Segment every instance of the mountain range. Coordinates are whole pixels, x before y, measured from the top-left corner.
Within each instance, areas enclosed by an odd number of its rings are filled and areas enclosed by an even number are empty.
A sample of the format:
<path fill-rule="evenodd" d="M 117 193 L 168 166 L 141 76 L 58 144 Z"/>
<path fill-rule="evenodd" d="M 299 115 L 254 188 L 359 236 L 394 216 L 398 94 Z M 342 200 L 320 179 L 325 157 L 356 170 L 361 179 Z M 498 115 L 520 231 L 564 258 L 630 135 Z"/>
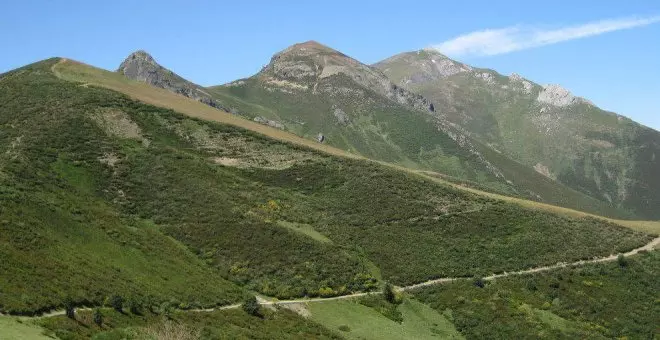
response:
<path fill-rule="evenodd" d="M 236 338 L 279 339 L 365 339 L 652 338 L 656 337 L 660 221 L 655 221 L 657 132 L 574 97 L 557 86 L 541 86 L 516 75 L 508 77 L 459 63 L 430 50 L 405 53 L 370 66 L 312 40 L 281 50 L 258 74 L 223 85 L 203 87 L 168 70 L 143 50 L 131 54 L 112 72 L 66 58 L 49 58 L 0 75 L 0 338 L 123 339 L 213 339 Z"/>
<path fill-rule="evenodd" d="M 256 75 L 227 84 L 205 88 L 187 81 L 161 66 L 143 51 L 132 54 L 120 66 L 119 71 L 128 77 L 167 89 L 259 122 L 337 147 L 359 155 L 425 171 L 432 171 L 450 180 L 495 192 L 615 217 L 659 218 L 660 183 L 655 175 L 659 171 L 660 133 L 622 116 L 601 110 L 586 99 L 576 97 L 558 85 L 541 86 L 516 74 L 506 77 L 492 70 L 476 68 L 450 59 L 434 50 L 428 49 L 396 55 L 370 66 L 314 41 L 291 46 L 274 55 L 270 62 Z"/>

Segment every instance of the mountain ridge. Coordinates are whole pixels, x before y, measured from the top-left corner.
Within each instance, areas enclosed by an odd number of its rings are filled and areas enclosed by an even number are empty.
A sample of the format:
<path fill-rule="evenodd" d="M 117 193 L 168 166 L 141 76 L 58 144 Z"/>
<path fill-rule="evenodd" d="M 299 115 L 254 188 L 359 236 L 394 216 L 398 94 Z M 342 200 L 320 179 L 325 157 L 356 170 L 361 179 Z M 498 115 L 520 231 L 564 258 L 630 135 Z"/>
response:
<path fill-rule="evenodd" d="M 634 210 L 648 217 L 660 217 L 651 206 L 660 202 L 656 184 L 651 173 L 660 170 L 660 166 L 653 156 L 658 149 L 660 133 L 621 115 L 600 109 L 587 99 L 577 97 L 559 85 L 539 85 L 516 74 L 505 76 L 493 70 L 475 68 L 450 59 L 436 52 L 421 50 L 402 53 L 374 64 L 401 86 L 430 98 L 444 117 L 474 138 L 549 177 L 555 179 L 597 199 Z M 648 151 L 635 150 L 635 146 L 640 146 Z M 436 58 L 443 60 L 438 67 Z"/>

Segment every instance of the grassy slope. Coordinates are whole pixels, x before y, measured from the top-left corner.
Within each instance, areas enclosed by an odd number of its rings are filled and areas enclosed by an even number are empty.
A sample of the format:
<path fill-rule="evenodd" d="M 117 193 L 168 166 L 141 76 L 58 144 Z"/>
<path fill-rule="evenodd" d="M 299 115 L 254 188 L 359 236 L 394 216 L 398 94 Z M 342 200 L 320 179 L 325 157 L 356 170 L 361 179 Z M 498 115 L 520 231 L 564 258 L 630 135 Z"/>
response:
<path fill-rule="evenodd" d="M 443 316 L 429 307 L 414 300 L 406 300 L 397 308 L 401 313 L 403 321 L 399 323 L 388 318 L 371 308 L 353 301 L 336 301 L 307 304 L 313 320 L 324 326 L 341 334 L 348 339 L 459 339 L 463 337 L 455 330 L 453 325 Z"/>
<path fill-rule="evenodd" d="M 440 111 L 447 113 L 448 119 L 461 126 L 482 142 L 493 146 L 508 156 L 530 167 L 540 163 L 548 167 L 560 182 L 582 193 L 603 201 L 610 199 L 619 207 L 629 210 L 639 216 L 658 218 L 657 206 L 659 198 L 654 174 L 660 169 L 660 162 L 653 157 L 660 144 L 660 136 L 658 132 L 611 113 L 583 103 L 560 108 L 548 106 L 539 114 L 541 108 L 535 100 L 541 87 L 535 84 L 529 94 L 522 92 L 520 83 L 516 83 L 492 70 L 479 70 L 493 76 L 493 83 L 486 83 L 471 73 L 460 73 L 439 79 L 404 84 L 405 79 L 422 71 L 418 67 L 410 64 L 431 58 L 426 51 L 419 54 L 408 53 L 404 58 L 386 61 L 380 64 L 392 80 L 432 100 Z M 566 205 L 559 202 L 548 201 L 554 204 Z"/>
<path fill-rule="evenodd" d="M 102 188 L 109 184 L 111 173 L 97 158 L 116 147 L 101 131 L 82 116 L 90 107 L 94 110 L 106 91 L 86 90 L 83 96 L 76 84 L 63 82 L 50 74 L 49 66 L 56 61 L 48 61 L 19 70 L 0 79 L 0 86 L 3 99 L 0 105 L 3 153 L 0 157 L 0 182 L 2 206 L 0 213 L 0 253 L 3 260 L 0 264 L 0 309 L 16 313 L 29 313 L 59 307 L 67 296 L 79 304 L 98 304 L 111 294 L 150 296 L 155 300 L 180 299 L 192 304 L 210 305 L 223 304 L 240 299 L 243 295 L 240 289 L 227 281 L 179 243 L 164 235 L 151 223 L 138 217 L 122 214 L 117 207 L 104 199 Z"/>
<path fill-rule="evenodd" d="M 40 324 L 51 334 L 63 340 L 102 339 L 125 339 L 140 340 L 153 339 L 149 331 L 158 330 L 162 332 L 163 338 L 167 338 L 164 331 L 168 325 L 174 329 L 185 330 L 184 334 L 198 335 L 187 339 L 340 339 L 339 335 L 312 321 L 307 320 L 287 310 L 275 312 L 265 310 L 263 318 L 250 316 L 241 310 L 216 311 L 211 313 L 185 312 L 172 313 L 168 317 L 150 314 L 141 315 L 121 314 L 109 309 L 102 310 L 104 317 L 104 323 L 101 329 L 92 322 L 91 311 L 78 313 L 76 322 L 63 316 L 48 318 L 40 320 Z M 171 333 L 169 338 L 180 339 Z"/>
<path fill-rule="evenodd" d="M 509 205 L 481 199 L 477 196 L 466 195 L 443 186 L 376 165 L 358 161 L 320 158 L 316 161 L 296 164 L 288 168 L 276 170 L 257 167 L 241 170 L 221 169 L 203 176 L 210 181 L 220 181 L 217 175 L 233 173 L 248 180 L 240 185 L 244 189 L 252 182 L 261 184 L 251 186 L 249 191 L 255 203 L 248 209 L 252 214 L 263 215 L 263 211 L 253 209 L 268 200 L 280 202 L 277 211 L 268 212 L 264 219 L 312 225 L 317 231 L 334 241 L 332 246 L 323 244 L 320 248 L 339 246 L 347 253 L 367 257 L 369 261 L 380 267 L 383 277 L 401 284 L 419 281 L 440 276 L 461 275 L 525 268 L 541 263 L 553 263 L 559 260 L 575 260 L 583 257 L 622 251 L 633 247 L 640 240 L 638 235 L 626 234 L 616 227 L 589 220 L 577 221 L 560 218 L 550 214 L 534 213 Z M 257 289 L 283 297 L 293 292 L 290 283 L 278 282 L 273 286 L 262 281 L 254 282 L 254 275 L 270 266 L 257 257 L 227 256 L 222 241 L 208 236 L 217 225 L 169 227 L 168 231 L 201 254 L 225 268 L 230 266 L 238 279 L 248 279 Z M 145 202 L 134 204 L 140 213 L 152 217 L 171 199 L 162 199 L 170 196 L 182 198 L 199 192 L 177 192 L 170 189 L 160 195 L 162 203 L 154 204 L 151 198 L 132 197 Z M 205 192 L 205 196 L 224 195 L 210 201 L 226 202 L 231 196 L 230 185 L 220 185 L 226 193 L 210 191 L 197 184 L 185 184 L 174 188 L 196 188 Z M 158 168 L 146 167 L 144 174 L 171 174 L 181 167 L 181 161 L 165 163 Z M 162 129 L 161 122 L 144 114 L 137 122 L 146 130 Z M 205 149 L 206 157 L 225 156 L 228 151 Z M 194 136 L 213 125 L 199 124 L 187 134 Z M 471 249 L 477 235 L 481 241 L 482 250 Z M 168 216 L 161 223 L 170 224 L 183 222 Z M 191 207 L 185 207 L 172 216 L 186 215 Z M 257 270 L 246 268 L 245 260 L 257 264 Z M 199 142 L 211 146 L 220 136 Z M 141 176 L 140 172 L 131 167 L 132 176 Z M 181 118 L 172 117 L 169 124 L 173 125 Z M 525 253 L 525 259 L 511 255 Z M 152 135 L 165 135 L 163 131 Z M 334 283 L 339 290 L 342 284 Z M 148 212 L 144 206 L 152 206 Z M 189 181 L 187 177 L 179 180 Z"/>
<path fill-rule="evenodd" d="M 414 293 L 416 297 L 450 318 L 458 329 L 469 339 L 484 339 L 532 338 L 536 339 L 613 338 L 648 339 L 659 337 L 660 331 L 657 326 L 657 320 L 660 313 L 657 298 L 660 287 L 657 278 L 660 261 L 660 254 L 657 250 L 627 259 L 627 266 L 622 267 L 615 262 L 500 279 L 487 284 L 485 288 L 478 288 L 468 281 L 422 289 Z"/>
<path fill-rule="evenodd" d="M 617 208 L 541 175 L 529 167 L 512 160 L 475 140 L 471 142 L 474 147 L 488 161 L 503 172 L 506 179 L 511 180 L 512 184 L 495 178 L 473 154 L 468 152 L 436 127 L 432 115 L 407 110 L 366 91 L 362 97 L 354 98 L 355 95 L 315 94 L 307 92 L 292 93 L 273 90 L 272 86 L 261 83 L 258 75 L 234 85 L 210 87 L 207 91 L 218 99 L 245 112 L 263 116 L 283 122 L 289 130 L 299 135 L 312 139 L 321 131 L 327 138 L 327 143 L 336 147 L 358 153 L 368 158 L 399 164 L 411 168 L 437 171 L 457 179 L 478 182 L 488 190 L 573 208 L 607 216 L 623 218 L 632 216 L 630 212 Z M 354 84 L 340 76 L 321 80 L 318 84 L 308 84 L 321 88 L 325 86 L 355 88 Z M 344 126 L 336 122 L 332 113 L 337 106 L 349 113 L 351 123 Z M 451 127 L 445 126 L 451 133 L 462 135 Z"/>
<path fill-rule="evenodd" d="M 32 320 L 24 320 L 14 317 L 8 317 L 0 316 L 0 340 L 39 340 L 52 339 L 45 335 L 45 329 L 37 325 Z"/>
<path fill-rule="evenodd" d="M 237 298 L 241 292 L 220 277 L 220 273 L 270 295 L 314 294 L 319 285 L 327 285 L 333 294 L 342 293 L 342 286 L 359 290 L 371 262 L 378 265 L 387 279 L 407 283 L 450 273 L 469 275 L 622 251 L 649 240 L 644 235 L 596 220 L 579 220 L 526 209 L 445 186 L 430 179 L 369 162 L 334 157 L 275 141 L 235 127 L 192 119 L 168 110 L 142 104 L 108 90 L 57 80 L 48 71 L 55 61 L 48 61 L 0 77 L 3 142 L 2 175 L 3 223 L 2 243 L 4 280 L 0 299 L 3 309 L 28 312 L 60 305 L 67 294 L 82 302 L 98 303 L 108 294 L 133 292 L 159 299 L 174 298 L 185 304 L 212 304 Z M 321 242 L 288 226 L 307 225 L 333 242 Z M 230 156 L 243 165 L 236 167 L 219 166 L 212 160 Z M 180 263 L 173 267 L 141 265 L 143 255 L 145 264 L 157 261 Z M 110 153 L 119 160 L 111 166 L 104 163 Z M 188 245 L 184 249 L 164 233 Z M 104 277 L 103 287 L 93 284 Z M 98 122 L 100 113 L 106 125 Z M 35 262 L 26 267 L 25 260 Z"/>
<path fill-rule="evenodd" d="M 275 139 L 306 147 L 333 155 L 351 158 L 362 158 L 341 149 L 332 147 L 326 144 L 320 144 L 284 131 L 249 121 L 224 111 L 217 110 L 191 99 L 174 94 L 168 91 L 130 80 L 116 73 L 99 69 L 70 60 L 63 59 L 52 69 L 63 79 L 101 86 L 123 93 L 133 98 L 149 104 L 174 110 L 189 116 L 222 123 L 244 128 Z M 593 215 L 572 209 L 501 195 L 492 194 L 481 190 L 477 190 L 458 185 L 456 188 L 463 190 L 468 190 L 475 193 L 509 201 L 529 207 L 580 217 Z M 632 222 L 615 220 L 614 222 L 649 232 L 660 233 L 660 222 L 654 222 L 638 221 Z M 410 172 L 411 170 L 403 167 L 384 163 L 380 163 L 400 170 Z M 433 175 L 433 181 L 451 185 L 452 184 Z"/>

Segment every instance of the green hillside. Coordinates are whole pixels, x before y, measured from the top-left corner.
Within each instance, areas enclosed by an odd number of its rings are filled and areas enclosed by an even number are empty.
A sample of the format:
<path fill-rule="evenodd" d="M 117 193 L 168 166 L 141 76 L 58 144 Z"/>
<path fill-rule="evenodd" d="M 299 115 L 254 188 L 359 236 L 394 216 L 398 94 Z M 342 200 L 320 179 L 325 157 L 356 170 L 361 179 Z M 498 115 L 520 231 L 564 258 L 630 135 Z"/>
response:
<path fill-rule="evenodd" d="M 660 311 L 658 304 L 658 292 L 660 288 L 657 278 L 660 265 L 660 253 L 656 250 L 624 261 L 573 268 L 568 268 L 550 272 L 504 278 L 488 283 L 482 289 L 469 282 L 463 282 L 427 288 L 414 292 L 415 297 L 426 303 L 451 320 L 455 327 L 468 339 L 508 339 L 512 338 L 561 339 L 587 338 L 592 339 L 656 339 L 660 334 L 657 321 Z"/>
<path fill-rule="evenodd" d="M 447 179 L 457 182 L 469 181 L 486 190 L 619 218 L 632 217 L 631 213 L 546 177 L 530 168 L 494 150 L 484 142 L 473 138 L 448 122 L 443 107 L 433 106 L 433 112 L 419 106 L 427 101 L 393 84 L 379 71 L 318 43 L 308 42 L 292 46 L 274 56 L 269 65 L 252 77 L 235 81 L 226 85 L 208 88 L 207 92 L 225 106 L 233 108 L 247 118 L 262 121 L 310 139 L 316 139 L 320 133 L 324 136 L 324 143 L 370 158 L 397 164 L 410 168 L 436 171 L 445 175 Z"/>
<path fill-rule="evenodd" d="M 98 305 L 115 294 L 153 306 L 165 301 L 174 301 L 182 308 L 219 305 L 240 299 L 244 294 L 235 284 L 276 297 L 329 296 L 377 288 L 376 278 L 403 284 L 444 276 L 470 276 L 623 252 L 648 242 L 650 236 L 596 219 L 577 219 L 534 210 L 458 190 L 424 178 L 367 161 L 339 158 L 271 139 L 239 128 L 191 118 L 169 110 L 143 104 L 116 92 L 86 84 L 60 80 L 50 70 L 59 60 L 52 59 L 5 74 L 0 79 L 0 125 L 2 133 L 2 231 L 0 235 L 3 274 L 0 280 L 0 308 L 9 313 L 33 313 L 61 306 L 68 298 L 80 305 Z"/>
<path fill-rule="evenodd" d="M 395 83 L 430 99 L 447 120 L 467 131 L 473 138 L 549 178 L 596 199 L 630 211 L 640 217 L 654 219 L 660 218 L 657 207 L 660 203 L 660 186 L 655 175 L 660 171 L 660 160 L 654 156 L 660 152 L 660 133 L 614 113 L 604 111 L 584 99 L 575 97 L 563 88 L 553 85 L 543 87 L 517 75 L 503 76 L 493 70 L 474 68 L 452 60 L 431 49 L 397 55 L 373 65 L 381 70 Z"/>

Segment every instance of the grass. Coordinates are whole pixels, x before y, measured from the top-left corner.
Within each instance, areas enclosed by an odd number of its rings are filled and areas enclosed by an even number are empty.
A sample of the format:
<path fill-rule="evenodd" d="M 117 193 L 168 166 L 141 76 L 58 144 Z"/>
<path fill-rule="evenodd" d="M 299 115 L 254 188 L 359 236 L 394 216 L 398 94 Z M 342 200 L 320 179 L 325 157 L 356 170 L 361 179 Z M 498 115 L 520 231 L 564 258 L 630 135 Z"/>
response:
<path fill-rule="evenodd" d="M 0 316 L 0 340 L 35 340 L 52 339 L 44 334 L 45 329 L 37 325 L 31 320 L 25 320 L 15 317 Z"/>
<path fill-rule="evenodd" d="M 286 310 L 275 312 L 264 310 L 262 318 L 250 316 L 240 309 L 210 312 L 174 312 L 166 316 L 150 314 L 140 315 L 122 314 L 110 309 L 103 309 L 103 325 L 99 327 L 93 323 L 91 312 L 87 311 L 78 313 L 76 321 L 61 316 L 42 319 L 40 323 L 52 334 L 63 340 L 102 339 L 135 339 L 172 338 L 184 340 L 201 339 L 341 339 L 338 335 L 322 326 Z"/>
<path fill-rule="evenodd" d="M 363 158 L 355 154 L 324 144 L 317 143 L 284 131 L 253 122 L 220 110 L 218 110 L 186 97 L 180 96 L 163 89 L 157 88 L 135 81 L 130 80 L 116 73 L 103 70 L 70 60 L 62 59 L 57 64 L 53 65 L 53 69 L 58 76 L 64 79 L 77 82 L 105 87 L 125 94 L 140 101 L 160 107 L 171 109 L 189 116 L 236 126 L 279 140 L 310 148 L 330 155 L 353 158 Z M 575 216 L 593 215 L 576 210 L 555 205 L 498 194 L 492 194 L 493 188 L 487 191 L 468 188 L 460 184 L 455 184 L 448 180 L 444 180 L 435 176 L 427 176 L 438 182 L 449 185 L 462 190 L 469 190 L 476 193 L 506 200 L 529 207 Z M 660 233 L 660 222 L 647 223 L 643 228 L 639 222 L 621 222 L 617 220 L 615 223 L 636 227 L 642 231 L 656 233 Z M 403 171 L 418 173 L 418 171 L 385 162 L 380 163 Z"/>
<path fill-rule="evenodd" d="M 336 331 L 348 339 L 458 339 L 462 337 L 447 319 L 432 309 L 414 300 L 406 299 L 398 308 L 401 313 L 403 321 L 399 323 L 390 319 L 373 309 L 353 301 L 332 301 L 307 304 L 313 320 L 332 330 Z"/>
<path fill-rule="evenodd" d="M 295 232 L 300 233 L 309 237 L 317 241 L 325 243 L 332 243 L 332 241 L 328 238 L 314 229 L 311 225 L 307 224 L 302 224 L 294 223 L 283 221 L 278 221 L 277 224 Z"/>
<path fill-rule="evenodd" d="M 660 286 L 657 280 L 660 254 L 657 250 L 629 258 L 625 266 L 613 262 L 527 275 L 515 276 L 499 279 L 489 283 L 481 289 L 468 282 L 459 282 L 421 289 L 413 292 L 414 296 L 450 318 L 460 332 L 469 339 L 498 338 L 538 338 L 542 339 L 609 338 L 649 339 L 658 337 L 657 318 L 659 314 L 657 296 Z"/>
<path fill-rule="evenodd" d="M 626 118 L 584 103 L 561 107 L 540 104 L 535 100 L 542 88 L 534 83 L 529 92 L 522 91 L 522 84 L 514 82 L 492 70 L 477 70 L 492 75 L 492 82 L 486 83 L 472 72 L 457 73 L 448 77 L 443 76 L 412 83 L 405 82 L 413 75 L 428 72 L 419 66 L 433 58 L 445 58 L 435 55 L 409 53 L 402 57 L 377 64 L 393 81 L 432 100 L 439 111 L 444 113 L 448 120 L 468 131 L 471 136 L 485 145 L 491 145 L 509 158 L 517 161 L 530 168 L 539 163 L 547 167 L 552 177 L 574 190 L 604 202 L 609 201 L 641 218 L 656 219 L 660 218 L 657 208 L 659 202 L 657 173 L 660 169 L 660 162 L 653 155 L 658 153 L 658 143 L 660 136 L 657 131 L 633 122 Z M 544 193 L 537 190 L 546 202 L 583 210 L 587 207 L 575 203 L 591 204 L 584 200 L 569 203 L 548 199 L 554 188 Z M 555 196 L 558 200 L 565 200 L 576 193 L 567 191 L 565 197 Z M 588 210 L 593 213 L 603 214 L 597 210 Z M 499 168 L 508 169 L 496 163 Z"/>
<path fill-rule="evenodd" d="M 648 241 L 649 236 L 593 219 L 575 219 L 529 209 L 456 189 L 425 177 L 367 161 L 332 156 L 290 143 L 274 140 L 241 128 L 198 119 L 136 101 L 107 89 L 60 80 L 50 73 L 54 60 L 27 67 L 0 78 L 2 142 L 10 151 L 2 153 L 2 201 L 1 267 L 8 275 L 0 277 L 0 308 L 15 313 L 34 313 L 61 306 L 68 296 L 80 305 L 99 305 L 109 296 L 118 294 L 127 298 L 152 299 L 156 304 L 173 299 L 184 306 L 210 306 L 238 300 L 242 293 L 233 283 L 273 297 L 333 296 L 376 288 L 376 277 L 401 285 L 440 277 L 482 275 L 627 251 Z M 228 166 L 214 161 L 219 158 L 237 159 L 242 166 Z M 105 113 L 103 125 L 97 118 L 98 112 Z"/>

